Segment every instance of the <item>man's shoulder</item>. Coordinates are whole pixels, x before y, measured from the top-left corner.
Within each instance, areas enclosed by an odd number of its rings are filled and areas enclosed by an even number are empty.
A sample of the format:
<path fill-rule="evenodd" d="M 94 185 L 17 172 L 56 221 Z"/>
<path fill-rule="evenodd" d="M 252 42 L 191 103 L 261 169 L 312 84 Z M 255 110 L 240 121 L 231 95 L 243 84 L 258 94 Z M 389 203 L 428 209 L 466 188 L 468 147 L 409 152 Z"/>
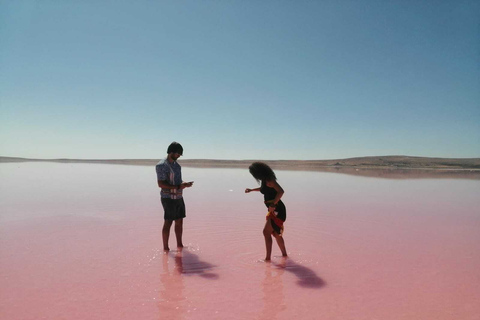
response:
<path fill-rule="evenodd" d="M 163 158 L 156 164 L 159 165 L 163 165 L 167 162 L 167 158 Z"/>
<path fill-rule="evenodd" d="M 161 160 L 156 164 L 156 168 L 158 169 L 163 168 L 174 169 L 181 168 L 180 164 L 176 161 L 175 161 L 172 163 L 168 163 L 168 162 L 167 158 Z"/>
<path fill-rule="evenodd" d="M 156 168 L 158 168 L 162 167 L 166 165 L 166 159 L 164 159 L 160 160 L 156 165 Z"/>

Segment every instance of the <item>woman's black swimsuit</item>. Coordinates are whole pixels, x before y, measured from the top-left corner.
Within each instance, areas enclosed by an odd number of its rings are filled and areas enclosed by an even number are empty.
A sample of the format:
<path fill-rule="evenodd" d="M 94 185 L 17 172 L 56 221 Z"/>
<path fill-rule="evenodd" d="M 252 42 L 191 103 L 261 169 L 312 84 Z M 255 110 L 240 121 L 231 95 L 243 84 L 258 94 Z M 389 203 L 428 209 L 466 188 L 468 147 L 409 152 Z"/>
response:
<path fill-rule="evenodd" d="M 273 188 L 267 186 L 263 180 L 262 182 L 260 190 L 260 191 L 264 196 L 265 204 L 268 209 L 269 203 L 267 202 L 274 200 L 277 194 L 277 191 Z M 280 200 L 277 204 L 275 211 L 276 214 L 277 212 L 277 217 L 280 219 L 285 222 L 286 220 L 286 208 L 283 202 Z M 281 234 L 281 227 L 274 223 L 273 219 L 269 219 L 274 230 L 277 234 Z"/>

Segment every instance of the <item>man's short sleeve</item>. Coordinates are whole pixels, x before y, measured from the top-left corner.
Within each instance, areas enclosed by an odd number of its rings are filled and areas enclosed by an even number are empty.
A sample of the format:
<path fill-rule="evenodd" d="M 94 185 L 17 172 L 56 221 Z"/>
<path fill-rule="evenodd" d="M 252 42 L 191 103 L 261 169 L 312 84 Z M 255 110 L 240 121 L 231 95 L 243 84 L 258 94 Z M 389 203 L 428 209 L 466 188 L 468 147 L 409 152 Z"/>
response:
<path fill-rule="evenodd" d="M 168 180 L 168 171 L 165 165 L 163 164 L 157 164 L 156 166 L 157 180 L 164 181 Z"/>

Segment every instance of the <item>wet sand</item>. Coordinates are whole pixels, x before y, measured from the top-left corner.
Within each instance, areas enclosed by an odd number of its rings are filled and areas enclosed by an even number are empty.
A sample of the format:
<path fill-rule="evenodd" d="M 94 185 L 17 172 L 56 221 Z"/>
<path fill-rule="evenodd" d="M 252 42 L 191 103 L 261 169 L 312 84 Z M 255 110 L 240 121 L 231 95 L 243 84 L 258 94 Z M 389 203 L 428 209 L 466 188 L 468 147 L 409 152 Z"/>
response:
<path fill-rule="evenodd" d="M 0 319 L 11 319 L 327 319 L 476 319 L 480 311 L 480 245 L 479 182 L 475 179 L 385 179 L 320 172 L 280 170 L 277 175 L 286 192 L 284 199 L 287 207 L 285 238 L 289 258 L 283 259 L 275 243 L 272 263 L 260 261 L 265 255 L 262 231 L 266 213 L 260 194 L 244 194 L 243 189 L 257 185 L 245 169 L 183 167 L 184 179 L 195 180 L 194 187 L 184 192 L 187 209 L 183 250 L 174 249 L 173 229 L 168 253 L 162 252 L 161 233 L 163 216 L 153 167 L 66 163 L 0 163 L 0 279 Z"/>

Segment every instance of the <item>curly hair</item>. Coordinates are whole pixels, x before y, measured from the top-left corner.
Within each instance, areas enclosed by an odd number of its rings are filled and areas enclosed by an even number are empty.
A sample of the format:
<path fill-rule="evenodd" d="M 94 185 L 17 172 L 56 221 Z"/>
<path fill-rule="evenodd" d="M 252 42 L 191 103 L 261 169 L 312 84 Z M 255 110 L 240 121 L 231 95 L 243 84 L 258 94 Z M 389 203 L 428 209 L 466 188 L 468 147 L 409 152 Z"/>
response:
<path fill-rule="evenodd" d="M 277 179 L 273 170 L 266 164 L 262 162 L 253 162 L 249 167 L 249 171 L 251 174 L 259 183 L 263 181 L 270 180 L 277 180 Z"/>

